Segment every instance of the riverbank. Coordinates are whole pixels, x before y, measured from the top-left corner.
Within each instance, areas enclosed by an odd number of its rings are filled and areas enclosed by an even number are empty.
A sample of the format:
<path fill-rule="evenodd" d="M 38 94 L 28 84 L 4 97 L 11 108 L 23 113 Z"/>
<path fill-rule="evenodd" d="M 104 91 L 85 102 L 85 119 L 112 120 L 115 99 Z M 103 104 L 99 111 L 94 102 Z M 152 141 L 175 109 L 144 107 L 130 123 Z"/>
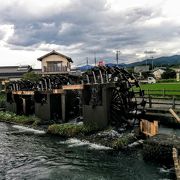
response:
<path fill-rule="evenodd" d="M 41 119 L 38 118 L 34 116 L 16 115 L 15 113 L 4 111 L 0 111 L 0 120 L 1 122 L 5 122 L 14 124 L 27 125 L 34 127 L 36 127 L 40 125 L 41 123 Z"/>
<path fill-rule="evenodd" d="M 126 148 L 131 144 L 139 140 L 139 133 L 138 131 L 134 132 L 128 131 L 130 132 L 124 132 L 120 133 L 115 130 L 111 127 L 109 127 L 103 130 L 99 130 L 96 126 L 88 126 L 83 124 L 83 122 L 74 123 L 54 124 L 47 126 L 49 125 L 42 125 L 42 121 L 38 118 L 34 116 L 23 116 L 25 115 L 20 116 L 15 114 L 11 112 L 5 112 L 1 111 L 0 114 L 0 121 L 3 122 L 10 123 L 16 125 L 21 125 L 29 128 L 33 128 L 38 130 L 42 130 L 42 129 L 50 135 L 53 135 L 64 138 L 77 138 L 83 141 L 88 141 L 91 143 L 93 143 L 105 146 L 111 148 L 115 150 L 121 150 Z M 140 143 L 135 143 L 135 145 L 142 144 Z"/>
<path fill-rule="evenodd" d="M 138 131 L 132 131 L 134 132 L 128 131 L 130 132 L 125 131 L 121 133 L 120 133 L 112 128 L 113 127 L 107 127 L 109 128 L 103 130 L 99 130 L 95 127 L 86 126 L 81 122 L 82 123 L 73 124 L 69 123 L 63 124 L 55 124 L 48 127 L 48 129 L 47 133 L 52 135 L 57 135 L 62 137 L 69 138 L 75 137 L 81 140 L 84 140 L 94 143 L 109 147 L 115 150 L 121 150 L 127 148 L 128 146 L 129 145 L 135 142 L 137 142 L 137 143 L 133 145 L 138 145 L 142 143 L 138 141 L 140 138 Z"/>

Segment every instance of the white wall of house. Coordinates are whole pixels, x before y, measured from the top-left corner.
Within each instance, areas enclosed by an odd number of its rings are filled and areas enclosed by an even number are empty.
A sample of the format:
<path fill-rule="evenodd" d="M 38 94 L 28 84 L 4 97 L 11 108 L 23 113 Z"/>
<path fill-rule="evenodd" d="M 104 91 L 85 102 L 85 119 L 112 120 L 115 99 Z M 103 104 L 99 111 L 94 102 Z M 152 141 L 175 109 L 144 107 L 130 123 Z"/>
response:
<path fill-rule="evenodd" d="M 165 71 L 166 70 L 158 69 L 157 70 L 153 72 L 154 77 L 157 79 L 161 79 L 161 76 Z"/>
<path fill-rule="evenodd" d="M 45 68 L 43 68 L 48 66 L 48 62 L 53 62 L 51 63 L 56 62 L 58 63 L 58 61 L 61 65 L 61 62 L 63 67 L 67 67 L 67 71 L 70 71 L 71 66 L 70 63 L 66 58 L 59 55 L 50 55 L 46 57 L 45 57 L 41 60 L 41 64 L 42 72 L 46 71 L 45 70 Z"/>

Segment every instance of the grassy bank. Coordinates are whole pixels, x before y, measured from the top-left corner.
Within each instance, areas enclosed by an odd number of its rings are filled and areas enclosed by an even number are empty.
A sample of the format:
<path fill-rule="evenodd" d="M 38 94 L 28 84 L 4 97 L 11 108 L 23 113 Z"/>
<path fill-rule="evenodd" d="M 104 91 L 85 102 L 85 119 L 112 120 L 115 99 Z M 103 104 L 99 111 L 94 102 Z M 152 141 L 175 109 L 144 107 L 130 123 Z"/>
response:
<path fill-rule="evenodd" d="M 141 85 L 141 88 L 144 90 L 150 89 L 155 90 L 160 90 L 164 89 L 169 90 L 180 90 L 180 83 L 157 83 L 153 84 L 145 84 Z"/>
<path fill-rule="evenodd" d="M 57 135 L 65 138 L 76 137 L 82 140 L 86 140 L 92 143 L 103 145 L 111 148 L 116 150 L 120 150 L 125 148 L 130 144 L 136 141 L 137 141 L 136 135 L 134 134 L 129 133 L 125 133 L 118 137 L 119 136 L 113 136 L 111 132 L 115 130 L 111 130 L 113 129 L 109 127 L 109 128 L 103 131 L 101 130 L 98 131 L 96 128 L 92 127 L 88 127 L 82 124 L 78 125 L 79 124 L 71 124 L 67 123 L 65 124 L 54 124 L 49 126 L 47 132 L 50 134 Z"/>
<path fill-rule="evenodd" d="M 180 83 L 156 83 L 154 84 L 143 84 L 141 85 L 141 89 L 144 90 L 146 95 L 151 94 L 149 95 L 165 96 L 165 95 L 170 96 L 180 96 Z M 136 88 L 135 89 L 136 91 Z"/>
<path fill-rule="evenodd" d="M 25 125 L 29 125 L 36 126 L 40 124 L 41 120 L 38 118 L 34 116 L 23 116 L 25 115 L 20 116 L 15 114 L 16 113 L 9 112 L 5 111 L 7 112 L 0 111 L 0 121 L 19 124 Z"/>
<path fill-rule="evenodd" d="M 57 135 L 64 137 L 74 137 L 80 135 L 86 135 L 97 131 L 99 130 L 95 127 L 86 126 L 83 124 L 74 124 L 67 123 L 63 124 L 55 124 L 51 125 L 48 127 L 48 131 L 46 131 L 50 134 Z"/>

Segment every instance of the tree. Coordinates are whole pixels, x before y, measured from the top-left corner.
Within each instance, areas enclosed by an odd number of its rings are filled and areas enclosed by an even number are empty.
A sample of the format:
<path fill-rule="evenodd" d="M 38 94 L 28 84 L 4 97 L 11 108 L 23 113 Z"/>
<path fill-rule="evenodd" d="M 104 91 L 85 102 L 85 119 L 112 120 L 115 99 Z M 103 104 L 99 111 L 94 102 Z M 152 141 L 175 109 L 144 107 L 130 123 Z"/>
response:
<path fill-rule="evenodd" d="M 39 74 L 34 73 L 36 72 L 30 71 L 32 72 L 28 72 L 23 75 L 22 79 L 24 80 L 28 80 L 34 82 L 38 81 L 41 77 L 41 75 Z"/>
<path fill-rule="evenodd" d="M 174 79 L 176 76 L 176 72 L 173 70 L 169 68 L 166 69 L 166 70 L 161 76 L 162 79 Z"/>

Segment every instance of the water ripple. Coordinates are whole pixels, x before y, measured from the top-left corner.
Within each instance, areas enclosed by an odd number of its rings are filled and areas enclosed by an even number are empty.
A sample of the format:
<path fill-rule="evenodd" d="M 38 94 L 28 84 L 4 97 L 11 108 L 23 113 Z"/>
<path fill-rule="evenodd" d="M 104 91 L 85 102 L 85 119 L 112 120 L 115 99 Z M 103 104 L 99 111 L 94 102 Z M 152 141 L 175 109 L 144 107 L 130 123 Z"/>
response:
<path fill-rule="evenodd" d="M 144 163 L 140 151 L 136 151 L 129 153 L 112 153 L 112 151 L 105 150 L 89 149 L 92 145 L 87 142 L 80 142 L 78 139 L 76 143 L 72 143 L 72 139 L 67 141 L 54 137 L 42 136 L 44 137 L 38 136 L 32 133 L 28 134 L 24 133 L 18 134 L 16 129 L 9 125 L 0 122 L 0 180 L 22 180 L 26 179 L 31 180 L 54 180 L 59 179 L 88 180 L 88 179 L 92 180 L 124 179 L 122 180 L 141 179 L 151 180 L 158 179 L 170 179 L 169 173 L 162 173 L 157 165 Z"/>

